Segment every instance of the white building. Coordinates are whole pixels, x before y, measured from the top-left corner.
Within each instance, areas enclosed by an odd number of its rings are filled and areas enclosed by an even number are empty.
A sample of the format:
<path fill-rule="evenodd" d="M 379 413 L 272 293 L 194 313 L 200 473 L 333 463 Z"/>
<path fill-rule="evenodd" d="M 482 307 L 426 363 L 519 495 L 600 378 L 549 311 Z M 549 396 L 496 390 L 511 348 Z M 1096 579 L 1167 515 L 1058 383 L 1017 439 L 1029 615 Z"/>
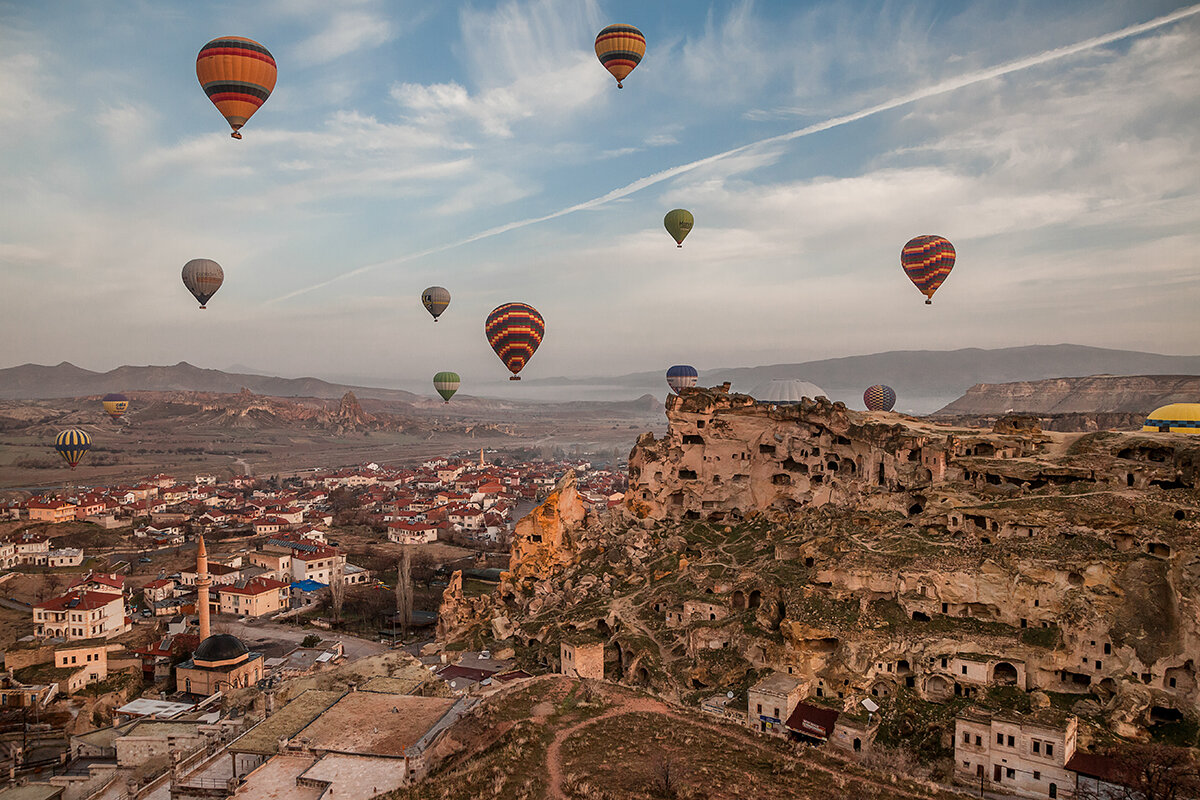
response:
<path fill-rule="evenodd" d="M 1077 717 L 1055 709 L 1042 709 L 1029 714 L 997 713 L 971 708 L 956 716 L 955 745 L 955 777 L 957 782 L 976 788 L 1008 792 L 1024 798 L 1056 798 L 1074 796 L 1075 775 L 1065 767 L 1076 749 Z"/>

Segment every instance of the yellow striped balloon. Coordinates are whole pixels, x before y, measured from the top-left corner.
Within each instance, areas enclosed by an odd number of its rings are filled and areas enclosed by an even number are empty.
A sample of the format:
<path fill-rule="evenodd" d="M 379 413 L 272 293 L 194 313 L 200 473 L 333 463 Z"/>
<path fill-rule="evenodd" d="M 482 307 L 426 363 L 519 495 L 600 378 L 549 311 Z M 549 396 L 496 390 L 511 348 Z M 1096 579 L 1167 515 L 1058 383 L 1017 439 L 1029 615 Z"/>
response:
<path fill-rule="evenodd" d="M 622 82 L 640 62 L 645 54 L 646 46 L 645 37 L 637 27 L 625 24 L 614 24 L 606 27 L 597 36 L 595 42 L 595 52 L 602 65 L 614 76 L 619 89 L 623 87 Z"/>
<path fill-rule="evenodd" d="M 78 429 L 69 429 L 58 433 L 55 444 L 55 449 L 63 458 L 73 470 L 92 446 L 89 435 L 85 431 Z"/>
<path fill-rule="evenodd" d="M 196 64 L 197 77 L 205 93 L 231 126 L 233 139 L 242 139 L 240 129 L 267 99 L 275 86 L 277 77 L 276 62 L 267 48 L 255 41 L 244 37 L 226 36 L 209 41 L 198 54 Z"/>

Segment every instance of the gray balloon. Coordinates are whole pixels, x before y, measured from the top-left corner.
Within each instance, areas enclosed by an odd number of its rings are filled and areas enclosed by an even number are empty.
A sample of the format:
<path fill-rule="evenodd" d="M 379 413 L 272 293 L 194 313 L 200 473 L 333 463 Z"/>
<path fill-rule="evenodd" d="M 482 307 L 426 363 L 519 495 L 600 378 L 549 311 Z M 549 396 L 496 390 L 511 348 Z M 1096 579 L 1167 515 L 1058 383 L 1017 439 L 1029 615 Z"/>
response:
<path fill-rule="evenodd" d="M 185 286 L 195 297 L 200 303 L 200 308 L 204 309 L 208 301 L 222 285 L 224 276 L 221 266 L 216 262 L 210 259 L 193 259 L 185 264 L 182 270 L 182 279 Z"/>
<path fill-rule="evenodd" d="M 433 317 L 435 322 L 448 305 L 451 299 L 450 294 L 445 288 L 438 286 L 433 286 L 424 290 L 422 294 L 422 302 L 426 309 Z"/>

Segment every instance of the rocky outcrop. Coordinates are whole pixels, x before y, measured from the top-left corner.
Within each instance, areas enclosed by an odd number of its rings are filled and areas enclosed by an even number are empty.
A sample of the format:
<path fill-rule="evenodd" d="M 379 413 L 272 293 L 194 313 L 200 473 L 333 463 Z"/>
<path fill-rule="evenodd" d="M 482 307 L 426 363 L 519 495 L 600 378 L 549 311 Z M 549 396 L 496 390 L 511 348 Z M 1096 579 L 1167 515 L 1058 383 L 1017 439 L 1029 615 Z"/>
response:
<path fill-rule="evenodd" d="M 517 585 L 530 580 L 545 580 L 562 572 L 578 555 L 576 536 L 583 529 L 587 514 L 587 508 L 578 494 L 575 473 L 569 469 L 547 498 L 516 525 L 511 544 L 510 567 L 503 580 L 511 585 Z"/>
<path fill-rule="evenodd" d="M 1015 412 L 1044 416 L 1103 412 L 1132 414 L 1142 418 L 1157 407 L 1176 402 L 1194 402 L 1200 395 L 1200 375 L 1152 375 L 1130 376 L 1097 375 L 1088 377 L 1059 378 L 998 384 L 978 384 L 970 388 L 963 396 L 936 412 L 935 416 L 969 416 L 994 415 Z"/>
<path fill-rule="evenodd" d="M 800 676 L 820 695 L 847 701 L 905 691 L 928 703 L 986 696 L 992 687 L 1009 687 L 1076 704 L 1081 713 L 1123 735 L 1144 736 L 1153 716 L 1200 715 L 1197 667 L 1200 638 L 1200 439 L 1183 435 L 1104 432 L 1068 435 L 1045 430 L 1029 415 L 1008 415 L 986 430 L 936 424 L 898 414 L 860 413 L 821 399 L 777 408 L 720 390 L 694 389 L 667 401 L 668 433 L 640 438 L 630 457 L 630 489 L 619 519 L 588 518 L 567 475 L 545 503 L 518 524 L 508 571 L 490 608 L 467 611 L 448 593 L 450 629 L 513 644 L 542 663 L 555 664 L 560 641 L 604 641 L 607 678 L 646 685 L 681 699 L 704 692 L 729 690 L 767 669 Z"/>
<path fill-rule="evenodd" d="M 920 425 L 897 414 L 855 412 L 821 397 L 791 406 L 773 406 L 720 389 L 687 389 L 667 399 L 668 433 L 661 439 L 645 433 L 631 452 L 626 508 L 635 519 L 676 519 L 741 520 L 752 514 L 770 510 L 785 512 L 828 504 L 845 506 L 876 502 L 876 507 L 907 508 L 909 495 L 962 475 L 947 469 L 954 456 L 976 453 L 973 433 Z M 1035 451 L 1039 443 L 1036 432 L 1014 431 L 1013 435 L 991 437 L 986 446 L 988 454 L 1017 459 Z"/>
<path fill-rule="evenodd" d="M 489 596 L 466 597 L 463 591 L 461 570 L 456 570 L 452 575 L 443 594 L 436 631 L 436 639 L 440 642 L 451 640 L 478 627 L 488 616 L 493 604 Z"/>

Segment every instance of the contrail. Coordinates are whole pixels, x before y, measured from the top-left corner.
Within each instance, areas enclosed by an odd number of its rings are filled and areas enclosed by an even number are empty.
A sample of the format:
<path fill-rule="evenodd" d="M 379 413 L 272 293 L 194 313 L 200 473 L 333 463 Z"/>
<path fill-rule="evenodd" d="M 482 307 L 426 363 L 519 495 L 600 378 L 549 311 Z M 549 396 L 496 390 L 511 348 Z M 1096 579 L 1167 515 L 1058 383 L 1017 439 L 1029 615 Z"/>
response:
<path fill-rule="evenodd" d="M 964 74 L 849 114 L 839 116 L 789 132 L 758 140 L 697 160 L 654 173 L 594 198 L 545 215 L 523 219 L 485 230 L 462 239 L 397 258 L 365 265 L 304 288 L 298 289 L 267 302 L 276 303 L 322 288 L 331 284 L 378 268 L 398 265 L 512 231 L 604 205 L 685 173 L 765 145 L 786 142 L 848 124 L 887 111 L 975 84 L 1047 63 L 1148 32 L 1200 13 L 1200 3 L 1174 11 L 1150 21 L 993 67 Z"/>

